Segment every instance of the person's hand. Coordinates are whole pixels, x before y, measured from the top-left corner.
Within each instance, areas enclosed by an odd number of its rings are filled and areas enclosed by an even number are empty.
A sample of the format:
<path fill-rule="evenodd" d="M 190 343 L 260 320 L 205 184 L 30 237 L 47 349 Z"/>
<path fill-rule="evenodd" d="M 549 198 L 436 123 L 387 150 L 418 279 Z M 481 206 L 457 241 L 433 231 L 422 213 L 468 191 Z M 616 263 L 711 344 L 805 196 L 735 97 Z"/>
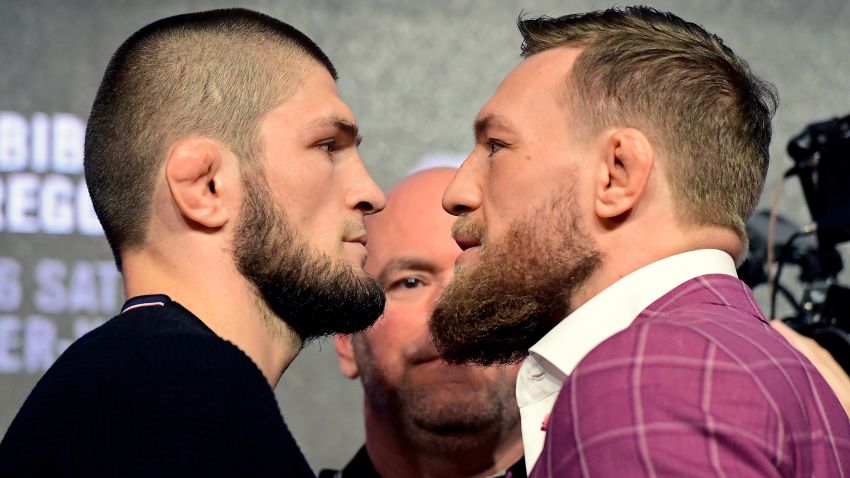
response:
<path fill-rule="evenodd" d="M 830 353 L 811 338 L 801 335 L 779 320 L 772 320 L 771 324 L 788 342 L 810 360 L 826 381 L 838 398 L 846 413 L 850 416 L 850 377 L 835 360 Z"/>

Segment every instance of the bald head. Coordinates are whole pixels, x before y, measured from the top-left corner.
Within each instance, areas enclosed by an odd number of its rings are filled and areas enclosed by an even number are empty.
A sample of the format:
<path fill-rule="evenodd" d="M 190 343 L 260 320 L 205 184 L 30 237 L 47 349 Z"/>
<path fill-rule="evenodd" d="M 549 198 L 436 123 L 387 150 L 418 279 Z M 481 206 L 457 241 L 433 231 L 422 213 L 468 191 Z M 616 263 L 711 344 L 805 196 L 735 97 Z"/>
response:
<path fill-rule="evenodd" d="M 343 373 L 351 378 L 360 377 L 364 386 L 367 439 L 370 455 L 380 468 L 383 456 L 372 456 L 373 449 L 382 455 L 395 453 L 410 458 L 410 450 L 425 455 L 452 453 L 464 455 L 466 462 L 457 463 L 460 467 L 481 465 L 467 463 L 478 453 L 485 455 L 486 463 L 481 469 L 490 466 L 497 449 L 513 447 L 519 452 L 518 411 L 514 400 L 515 367 L 451 367 L 440 358 L 429 331 L 429 323 L 434 304 L 454 276 L 455 261 L 461 250 L 452 238 L 451 231 L 455 218 L 442 209 L 442 195 L 457 170 L 446 168 L 437 168 L 419 172 L 403 180 L 387 194 L 387 205 L 382 212 L 366 218 L 368 256 L 365 270 L 378 279 L 386 294 L 387 301 L 383 316 L 365 333 L 337 338 L 337 348 Z M 407 452 L 387 448 L 387 441 L 410 447 Z M 409 465 L 415 465 L 418 460 L 408 459 Z M 510 454 L 507 461 L 518 458 Z"/>
<path fill-rule="evenodd" d="M 366 226 L 368 235 L 366 271 L 379 278 L 391 261 L 407 261 L 432 257 L 442 262 L 448 262 L 453 266 L 455 257 L 461 251 L 451 237 L 451 227 L 455 218 L 444 211 L 441 205 L 442 196 L 448 184 L 454 176 L 456 170 L 449 168 L 436 168 L 419 172 L 404 179 L 387 194 L 387 205 L 381 213 L 366 217 Z"/>

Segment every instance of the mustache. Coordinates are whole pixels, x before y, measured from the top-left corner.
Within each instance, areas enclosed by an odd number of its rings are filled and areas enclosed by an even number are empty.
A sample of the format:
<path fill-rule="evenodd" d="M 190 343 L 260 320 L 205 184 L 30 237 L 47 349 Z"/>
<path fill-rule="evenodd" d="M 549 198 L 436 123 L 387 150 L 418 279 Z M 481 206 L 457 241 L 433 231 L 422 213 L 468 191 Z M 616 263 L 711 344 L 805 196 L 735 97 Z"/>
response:
<path fill-rule="evenodd" d="M 346 220 L 343 225 L 341 234 L 344 239 L 349 239 L 364 236 L 367 234 L 366 230 L 365 225 L 362 221 L 358 222 L 353 220 Z"/>
<path fill-rule="evenodd" d="M 461 237 L 466 238 L 473 238 L 479 242 L 483 247 L 486 235 L 486 228 L 479 223 L 474 221 L 470 216 L 461 216 L 452 224 L 452 237 L 455 238 Z"/>

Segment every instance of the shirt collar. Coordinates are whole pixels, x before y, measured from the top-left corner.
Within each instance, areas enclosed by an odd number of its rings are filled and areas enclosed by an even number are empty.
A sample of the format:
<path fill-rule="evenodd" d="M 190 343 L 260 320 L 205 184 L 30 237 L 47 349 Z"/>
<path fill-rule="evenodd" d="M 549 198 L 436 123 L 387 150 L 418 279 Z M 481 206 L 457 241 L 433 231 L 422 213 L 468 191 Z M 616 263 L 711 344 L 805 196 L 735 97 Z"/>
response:
<path fill-rule="evenodd" d="M 125 302 L 121 309 L 122 314 L 139 308 L 156 307 L 162 307 L 171 302 L 171 300 L 167 295 L 161 294 L 156 294 L 154 295 L 145 295 L 133 297 Z"/>
<path fill-rule="evenodd" d="M 734 260 L 725 252 L 713 249 L 703 249 L 679 254 L 659 260 L 625 276 L 592 298 L 565 318 L 528 351 L 547 369 L 553 367 L 565 376 L 570 374 L 580 360 L 599 344 L 627 327 L 648 306 L 679 285 L 698 276 L 719 273 L 737 277 Z"/>
<path fill-rule="evenodd" d="M 516 394 L 520 412 L 526 467 L 530 471 L 542 450 L 545 437 L 541 424 L 545 421 L 567 377 L 584 357 L 599 344 L 627 327 L 644 309 L 679 285 L 698 276 L 717 273 L 736 276 L 735 262 L 727 253 L 710 248 L 678 254 L 652 263 L 620 279 L 577 309 L 558 324 L 530 349 L 529 357 L 522 365 L 518 373 Z"/>

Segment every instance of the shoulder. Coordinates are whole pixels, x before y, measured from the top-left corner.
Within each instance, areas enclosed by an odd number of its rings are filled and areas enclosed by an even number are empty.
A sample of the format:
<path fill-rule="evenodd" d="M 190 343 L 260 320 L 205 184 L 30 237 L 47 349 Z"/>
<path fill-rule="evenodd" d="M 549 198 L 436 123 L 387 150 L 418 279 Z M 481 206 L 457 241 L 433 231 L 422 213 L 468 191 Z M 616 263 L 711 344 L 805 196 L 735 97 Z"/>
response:
<path fill-rule="evenodd" d="M 769 325 L 755 302 L 749 289 L 737 278 L 720 274 L 696 277 L 682 284 L 663 296 L 640 313 L 629 327 L 605 341 L 588 354 L 579 366 L 594 368 L 605 367 L 599 363 L 617 360 L 640 364 L 642 369 L 650 372 L 654 369 L 700 372 L 707 370 L 721 374 L 734 369 L 756 377 L 763 373 L 796 369 L 810 372 L 814 369 Z"/>
<path fill-rule="evenodd" d="M 81 393 L 88 393 L 95 388 L 106 394 L 129 394 L 160 389 L 167 390 L 172 394 L 184 391 L 188 394 L 212 384 L 221 390 L 268 387 L 260 371 L 248 356 L 234 345 L 218 337 L 197 318 L 177 304 L 170 306 L 137 310 L 117 316 L 74 342 L 47 372 L 37 387 L 48 387 L 57 382 L 81 389 Z"/>
<path fill-rule="evenodd" d="M 151 419 L 170 417 L 177 423 L 195 420 L 225 425 L 224 421 L 237 417 L 241 424 L 233 423 L 228 425 L 247 427 L 252 417 L 266 422 L 265 426 L 282 423 L 273 392 L 255 363 L 239 348 L 217 336 L 197 319 L 178 305 L 145 312 L 145 316 L 124 313 L 79 343 L 80 355 L 105 361 L 104 366 L 90 365 L 98 370 L 95 377 L 87 381 L 101 406 L 108 407 L 110 403 L 123 403 L 136 409 L 133 415 L 138 419 L 149 413 Z"/>
<path fill-rule="evenodd" d="M 637 463 L 648 463 L 651 450 L 667 450 L 663 459 L 684 460 L 698 449 L 710 451 L 703 458 L 710 464 L 714 459 L 712 449 L 734 456 L 745 457 L 760 470 L 767 470 L 779 463 L 790 466 L 792 457 L 804 448 L 830 454 L 835 450 L 846 452 L 850 444 L 846 417 L 814 367 L 768 325 L 755 317 L 732 310 L 726 304 L 716 303 L 701 308 L 661 311 L 650 318 L 642 317 L 625 330 L 599 345 L 579 363 L 562 388 L 552 414 L 552 435 L 584 447 L 599 446 L 599 451 L 613 447 L 635 457 Z M 652 463 L 661 459 L 653 455 Z"/>
<path fill-rule="evenodd" d="M 72 345 L 36 387 L 16 420 L 18 428 L 25 431 L 20 437 L 57 436 L 54 450 L 43 449 L 45 460 L 54 452 L 75 462 L 103 463 L 104 471 L 123 463 L 154 475 L 167 470 L 182 470 L 180 474 L 195 474 L 204 470 L 215 473 L 225 470 L 249 474 L 267 474 L 271 469 L 289 476 L 312 476 L 308 466 L 284 422 L 272 390 L 255 364 L 239 349 L 183 315 L 161 311 L 159 316 L 146 318 L 119 316 Z M 57 416 L 57 421 L 45 420 L 45 416 Z M 70 469 L 78 469 L 71 463 L 64 463 Z M 178 457 L 173 450 L 182 450 Z"/>
<path fill-rule="evenodd" d="M 600 344 L 579 363 L 569 380 L 584 393 L 609 392 L 614 388 L 641 394 L 650 400 L 680 404 L 675 408 L 682 411 L 684 403 L 691 404 L 694 413 L 702 414 L 702 409 L 710 405 L 715 412 L 721 411 L 736 414 L 744 406 L 750 415 L 754 409 L 764 410 L 765 415 L 782 416 L 805 415 L 806 404 L 823 394 L 825 384 L 812 365 L 765 322 L 749 314 L 723 304 L 710 304 L 696 309 L 679 309 L 655 313 L 651 317 L 641 316 L 631 326 Z"/>
<path fill-rule="evenodd" d="M 164 367 L 168 369 L 163 371 L 167 374 L 172 367 L 198 366 L 198 362 L 212 362 L 218 366 L 245 367 L 252 364 L 251 360 L 235 346 L 217 336 L 199 319 L 178 304 L 172 302 L 165 306 L 144 308 L 133 310 L 117 316 L 82 337 L 72 344 L 56 363 L 54 368 L 65 368 L 68 361 L 92 367 L 104 369 L 105 373 L 122 373 L 125 367 Z M 145 379 L 145 375 L 137 379 Z"/>

